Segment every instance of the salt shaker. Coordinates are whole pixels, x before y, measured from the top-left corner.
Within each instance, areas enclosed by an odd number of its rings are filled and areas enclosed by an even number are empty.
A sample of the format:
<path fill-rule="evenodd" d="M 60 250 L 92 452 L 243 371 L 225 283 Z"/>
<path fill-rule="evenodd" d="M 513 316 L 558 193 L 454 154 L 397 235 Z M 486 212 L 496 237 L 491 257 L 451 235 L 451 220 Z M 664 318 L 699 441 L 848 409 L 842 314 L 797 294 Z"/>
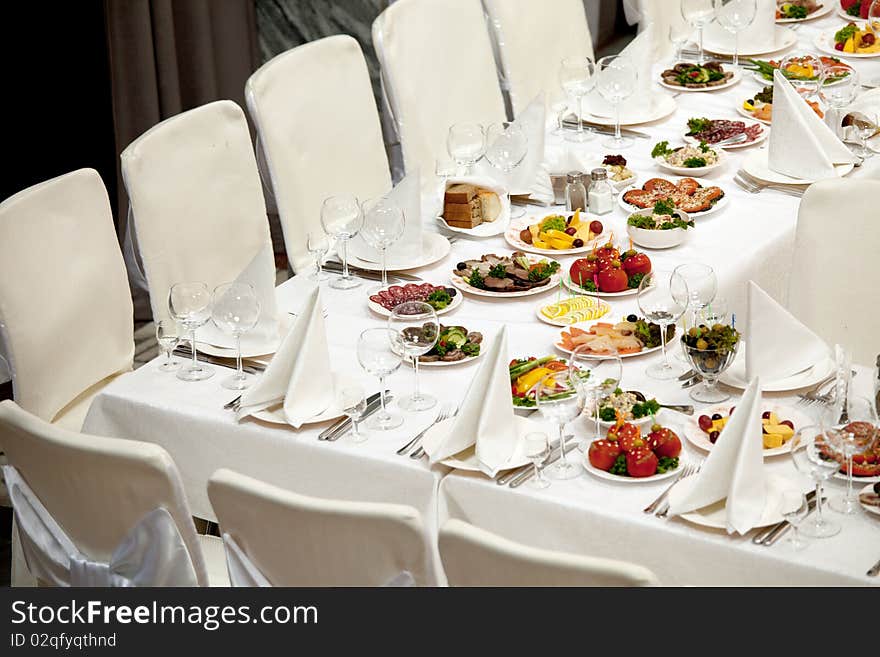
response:
<path fill-rule="evenodd" d="M 610 184 L 607 180 L 607 171 L 603 168 L 594 168 L 591 173 L 591 183 L 588 194 L 588 204 L 590 212 L 599 215 L 606 214 L 612 211 L 614 204 L 614 193 Z"/>
<path fill-rule="evenodd" d="M 577 171 L 573 171 L 568 173 L 566 177 L 565 196 L 565 203 L 567 212 L 573 212 L 576 210 L 586 211 L 587 207 L 587 193 L 586 188 L 583 182 L 583 173 Z"/>

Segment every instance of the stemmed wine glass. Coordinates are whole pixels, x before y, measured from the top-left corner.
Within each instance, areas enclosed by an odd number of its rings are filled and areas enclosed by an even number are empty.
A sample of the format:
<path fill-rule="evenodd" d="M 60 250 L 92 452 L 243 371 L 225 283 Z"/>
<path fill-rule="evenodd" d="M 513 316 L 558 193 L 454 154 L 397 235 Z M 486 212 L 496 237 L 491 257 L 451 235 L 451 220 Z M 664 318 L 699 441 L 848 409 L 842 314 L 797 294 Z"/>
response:
<path fill-rule="evenodd" d="M 703 39 L 704 27 L 713 20 L 715 13 L 714 3 L 713 0 L 681 0 L 680 9 L 682 16 L 690 26 L 698 31 L 698 40 L 699 50 L 698 63 L 703 64 L 705 60 L 704 56 Z"/>
<path fill-rule="evenodd" d="M 869 158 L 874 155 L 874 151 L 868 147 L 868 140 L 877 133 L 878 119 L 878 114 L 865 108 L 857 110 L 857 117 L 853 120 L 851 124 L 855 130 L 859 140 L 860 150 L 857 154 L 863 158 Z"/>
<path fill-rule="evenodd" d="M 192 361 L 190 365 L 180 368 L 176 374 L 179 379 L 187 381 L 198 381 L 208 379 L 214 375 L 214 368 L 199 362 L 197 358 L 196 335 L 196 330 L 208 322 L 211 316 L 211 295 L 206 284 L 197 282 L 187 282 L 172 285 L 169 291 L 168 304 L 171 316 L 182 326 L 189 331 L 192 351 Z"/>
<path fill-rule="evenodd" d="M 716 324 L 722 324 L 726 323 L 729 313 L 729 308 L 727 300 L 723 297 L 716 295 L 712 301 L 699 310 L 696 324 L 704 324 L 710 327 Z"/>
<path fill-rule="evenodd" d="M 787 539 L 787 543 L 796 551 L 804 549 L 808 544 L 800 535 L 800 526 L 810 512 L 808 500 L 804 494 L 790 490 L 783 491 L 782 502 L 782 514 L 784 518 L 791 526 L 793 530 L 792 535 Z"/>
<path fill-rule="evenodd" d="M 665 380 L 675 378 L 680 372 L 669 363 L 666 340 L 668 327 L 676 322 L 684 313 L 688 305 L 689 295 L 687 283 L 679 274 L 664 270 L 655 270 L 643 277 L 638 289 L 637 300 L 639 308 L 648 320 L 659 325 L 663 357 L 663 362 L 649 366 L 646 370 L 646 374 L 654 379 Z"/>
<path fill-rule="evenodd" d="M 599 357 L 589 351 L 589 346 L 581 345 L 572 352 L 570 362 L 573 372 L 574 379 L 584 395 L 586 404 L 595 414 L 595 439 L 600 440 L 600 405 L 602 398 L 612 393 L 619 385 L 622 374 L 622 362 L 620 356 L 616 354 Z M 579 449 L 586 450 L 590 442 L 586 437 L 579 443 Z"/>
<path fill-rule="evenodd" d="M 157 341 L 165 356 L 165 361 L 157 368 L 161 371 L 166 372 L 177 370 L 180 365 L 179 361 L 173 360 L 171 355 L 173 351 L 178 345 L 180 341 L 178 326 L 174 320 L 170 319 L 163 319 L 157 321 L 155 325 Z"/>
<path fill-rule="evenodd" d="M 236 372 L 223 380 L 220 386 L 233 390 L 245 390 L 250 384 L 250 377 L 243 372 L 241 344 L 241 336 L 255 327 L 258 321 L 261 308 L 255 291 L 252 285 L 243 283 L 225 283 L 218 286 L 214 289 L 211 316 L 213 321 L 218 328 L 234 337 L 236 345 Z"/>
<path fill-rule="evenodd" d="M 307 234 L 307 251 L 313 255 L 315 262 L 315 269 L 309 276 L 310 280 L 322 281 L 326 280 L 330 277 L 323 269 L 323 263 L 330 246 L 330 242 L 326 233 L 314 231 Z"/>
<path fill-rule="evenodd" d="M 683 278 L 687 286 L 688 297 L 686 301 L 689 312 L 690 326 L 684 326 L 688 328 L 698 325 L 700 314 L 714 299 L 717 292 L 717 278 L 713 269 L 708 265 L 700 263 L 687 263 L 676 267 L 672 272 Z"/>
<path fill-rule="evenodd" d="M 637 79 L 637 72 L 630 58 L 622 55 L 614 55 L 601 58 L 596 65 L 596 86 L 601 96 L 614 107 L 615 119 L 615 135 L 602 141 L 603 146 L 618 149 L 626 148 L 632 145 L 633 139 L 621 136 L 620 115 L 620 108 L 622 103 L 634 93 Z"/>
<path fill-rule="evenodd" d="M 815 96 L 822 100 L 820 93 L 827 77 L 827 70 L 825 64 L 818 56 L 811 54 L 791 55 L 782 59 L 779 65 L 779 69 L 786 77 L 790 83 L 803 98 L 808 101 Z M 791 71 L 800 71 L 805 69 L 812 72 L 812 76 L 791 74 Z"/>
<path fill-rule="evenodd" d="M 577 142 L 583 142 L 593 138 L 593 132 L 583 128 L 583 99 L 593 87 L 594 83 L 595 63 L 591 58 L 582 56 L 576 57 L 566 57 L 561 62 L 559 75 L 562 88 L 573 100 L 577 108 L 577 131 L 566 133 L 566 140 Z"/>
<path fill-rule="evenodd" d="M 359 443 L 366 441 L 367 437 L 359 431 L 358 423 L 366 410 L 367 404 L 363 387 L 357 384 L 352 384 L 342 387 L 339 391 L 339 405 L 347 417 L 351 420 L 352 426 L 351 434 L 353 443 Z"/>
<path fill-rule="evenodd" d="M 367 372 L 377 377 L 380 383 L 380 390 L 381 410 L 375 414 L 368 424 L 371 428 L 382 430 L 388 430 L 396 428 L 403 424 L 403 418 L 399 415 L 388 412 L 386 408 L 384 379 L 398 369 L 401 363 L 401 355 L 393 348 L 394 331 L 386 327 L 365 329 L 359 336 L 357 346 L 357 356 L 360 366 Z"/>
<path fill-rule="evenodd" d="M 813 516 L 802 522 L 800 530 L 803 534 L 816 538 L 824 538 L 833 536 L 840 532 L 841 528 L 839 524 L 826 518 L 823 513 L 822 494 L 822 482 L 830 478 L 838 469 L 840 464 L 832 455 L 833 449 L 825 432 L 819 425 L 802 426 L 794 435 L 790 442 L 790 451 L 796 469 L 815 483 L 816 512 Z"/>
<path fill-rule="evenodd" d="M 719 24 L 727 31 L 734 35 L 734 44 L 733 67 L 739 67 L 738 55 L 739 33 L 751 24 L 755 20 L 757 9 L 757 0 L 714 0 L 715 17 Z"/>
<path fill-rule="evenodd" d="M 361 282 L 349 274 L 347 245 L 349 240 L 356 236 L 362 227 L 364 219 L 360 204 L 355 196 L 351 195 L 330 196 L 324 200 L 321 210 L 321 224 L 326 234 L 335 238 L 342 245 L 343 272 L 341 276 L 334 277 L 329 286 L 338 289 L 349 289 L 359 286 Z"/>
<path fill-rule="evenodd" d="M 405 225 L 404 212 L 394 203 L 385 198 L 379 198 L 364 203 L 364 221 L 361 234 L 368 245 L 380 251 L 381 257 L 382 276 L 381 287 L 385 289 L 388 285 L 387 270 L 387 249 L 403 236 Z"/>
<path fill-rule="evenodd" d="M 827 433 L 832 446 L 839 455 L 845 459 L 847 476 L 847 484 L 846 493 L 831 500 L 829 504 L 830 508 L 842 514 L 854 514 L 859 508 L 858 498 L 853 489 L 853 466 L 854 456 L 863 452 L 867 446 L 872 445 L 878 434 L 878 420 L 875 406 L 868 398 L 848 394 L 841 402 L 840 398 L 827 409 L 825 426 L 829 428 Z M 846 416 L 842 411 L 846 407 Z"/>
<path fill-rule="evenodd" d="M 534 467 L 534 476 L 528 483 L 529 486 L 537 489 L 543 489 L 550 486 L 550 482 L 543 476 L 541 467 L 548 457 L 550 452 L 548 438 L 545 432 L 529 432 L 524 436 L 525 451 L 526 455 L 532 463 Z"/>
<path fill-rule="evenodd" d="M 510 173 L 523 161 L 528 151 L 528 141 L 527 136 L 520 126 L 512 122 L 492 123 L 487 130 L 487 141 L 486 158 L 492 166 L 506 174 Z M 524 214 L 523 208 L 515 206 L 511 203 L 511 218 L 517 218 Z M 511 196 L 510 183 L 508 179 L 508 200 Z"/>
<path fill-rule="evenodd" d="M 572 421 L 580 415 L 584 407 L 584 397 L 573 373 L 569 367 L 561 371 L 550 374 L 537 383 L 534 388 L 537 407 L 545 419 L 555 422 L 558 426 L 559 436 L 560 457 L 555 464 L 547 468 L 548 475 L 555 479 L 568 479 L 576 477 L 580 474 L 579 468 L 569 461 L 566 454 L 564 428 L 567 423 Z"/>
<path fill-rule="evenodd" d="M 412 359 L 415 374 L 413 394 L 400 400 L 398 406 L 409 411 L 420 411 L 427 410 L 435 406 L 437 402 L 435 397 L 421 392 L 419 386 L 419 357 L 430 351 L 438 340 L 440 327 L 435 308 L 424 302 L 410 301 L 397 305 L 393 310 L 387 324 L 392 331 L 393 345 L 400 355 Z"/>
<path fill-rule="evenodd" d="M 474 164 L 482 157 L 486 150 L 486 134 L 482 125 L 478 123 L 456 123 L 449 128 L 447 136 L 447 151 L 459 167 L 459 175 L 469 175 Z"/>

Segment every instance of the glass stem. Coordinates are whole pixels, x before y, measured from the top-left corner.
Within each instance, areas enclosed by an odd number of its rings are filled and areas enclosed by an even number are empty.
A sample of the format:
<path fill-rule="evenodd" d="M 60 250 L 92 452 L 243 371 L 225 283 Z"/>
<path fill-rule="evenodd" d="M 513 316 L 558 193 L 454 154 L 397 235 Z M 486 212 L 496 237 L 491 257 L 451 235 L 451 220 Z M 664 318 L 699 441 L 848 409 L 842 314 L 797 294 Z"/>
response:
<path fill-rule="evenodd" d="M 196 330 L 194 327 L 191 331 L 192 362 L 192 368 L 194 371 L 198 369 L 197 359 L 196 338 Z"/>
<path fill-rule="evenodd" d="M 816 525 L 821 525 L 823 521 L 822 514 L 822 489 L 821 482 L 817 482 L 816 487 L 815 497 L 816 501 Z"/>
<path fill-rule="evenodd" d="M 702 25 L 698 28 L 699 42 L 699 64 L 704 64 L 703 36 L 703 27 Z"/>
<path fill-rule="evenodd" d="M 739 30 L 734 33 L 734 47 L 733 66 L 735 69 L 738 68 L 738 50 Z"/>
<path fill-rule="evenodd" d="M 566 449 L 564 431 L 564 423 L 559 423 L 559 435 L 560 457 L 560 467 L 564 469 L 566 462 Z"/>
<path fill-rule="evenodd" d="M 849 454 L 847 458 L 847 487 L 846 502 L 848 506 L 850 504 L 853 497 L 853 454 Z"/>
<path fill-rule="evenodd" d="M 577 98 L 578 107 L 577 128 L 580 137 L 584 131 L 582 119 L 583 115 L 583 94 Z"/>
<path fill-rule="evenodd" d="M 382 246 L 381 251 L 382 278 L 382 284 L 383 288 L 388 286 L 387 272 L 386 255 L 387 247 Z"/>
<path fill-rule="evenodd" d="M 539 468 L 538 462 L 536 459 L 534 462 L 533 460 L 533 465 L 535 474 L 535 478 L 537 482 L 540 482 L 542 478 L 541 476 L 541 472 Z"/>
<path fill-rule="evenodd" d="M 419 384 L 419 357 L 417 356 L 413 356 L 414 374 L 414 390 L 412 398 L 413 401 L 420 401 L 421 399 Z"/>
<path fill-rule="evenodd" d="M 661 344 L 665 367 L 670 367 L 667 351 L 666 344 L 666 329 L 669 324 L 660 324 L 661 340 Z"/>
<path fill-rule="evenodd" d="M 172 361 L 171 356 L 173 350 L 170 350 L 164 349 L 165 354 L 166 358 L 166 366 L 170 366 Z"/>
<path fill-rule="evenodd" d="M 595 431 L 596 440 L 599 440 L 601 438 L 600 433 L 600 409 L 599 407 L 600 399 L 598 391 L 595 394 L 595 399 L 594 403 L 595 407 L 595 422 L 596 426 Z"/>
<path fill-rule="evenodd" d="M 384 381 L 385 375 L 378 376 L 380 383 L 380 400 L 381 410 L 379 416 L 382 419 L 387 419 L 388 415 L 386 409 L 385 390 Z"/>
<path fill-rule="evenodd" d="M 243 381 L 244 377 L 242 360 L 241 343 L 241 333 L 235 333 L 236 343 L 237 357 L 236 364 L 237 368 L 236 378 Z"/>
<path fill-rule="evenodd" d="M 355 439 L 359 437 L 358 420 L 355 416 L 351 416 L 352 426 L 352 435 Z"/>
<path fill-rule="evenodd" d="M 618 142 L 622 141 L 620 119 L 620 108 L 621 102 L 619 101 L 615 103 L 615 141 Z"/>
<path fill-rule="evenodd" d="M 347 248 L 347 238 L 341 238 L 342 246 L 343 271 L 342 278 L 344 279 L 349 279 L 350 277 L 348 265 Z"/>

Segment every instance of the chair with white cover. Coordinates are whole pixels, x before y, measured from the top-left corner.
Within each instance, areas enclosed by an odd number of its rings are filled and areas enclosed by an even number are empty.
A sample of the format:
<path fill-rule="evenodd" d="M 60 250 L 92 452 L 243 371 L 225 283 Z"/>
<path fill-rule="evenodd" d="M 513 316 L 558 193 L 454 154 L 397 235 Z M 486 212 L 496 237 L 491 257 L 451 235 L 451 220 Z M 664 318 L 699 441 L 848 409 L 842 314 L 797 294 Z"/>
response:
<path fill-rule="evenodd" d="M 134 351 L 132 302 L 125 268 L 117 239 L 107 192 L 98 173 L 92 169 L 81 169 L 29 187 L 0 203 L 0 343 L 4 344 L 12 375 L 14 398 L 21 407 L 43 419 L 79 432 L 93 397 L 114 377 L 131 369 Z"/>
<path fill-rule="evenodd" d="M 154 126 L 130 144 L 121 154 L 122 175 L 130 201 L 140 255 L 149 289 L 154 321 L 169 318 L 168 293 L 174 283 L 196 281 L 206 283 L 210 291 L 221 283 L 233 281 L 257 257 L 266 259 L 265 267 L 274 269 L 270 232 L 263 193 L 252 143 L 243 110 L 232 101 L 221 100 L 181 113 Z"/>
<path fill-rule="evenodd" d="M 520 587 L 543 586 L 657 586 L 659 581 L 651 571 L 641 566 L 621 561 L 584 556 L 535 548 L 506 539 L 457 519 L 448 519 L 439 530 L 439 550 L 444 569 L 450 586 L 491 586 Z"/>
<path fill-rule="evenodd" d="M 514 116 L 518 116 L 531 100 L 543 91 L 549 106 L 564 97 L 559 80 L 560 62 L 567 57 L 594 57 L 591 37 L 583 0 L 483 0 L 493 29 L 500 56 L 500 66 L 508 87 Z"/>
<path fill-rule="evenodd" d="M 866 267 L 875 261 L 880 250 L 880 226 L 872 219 L 876 213 L 876 200 L 880 194 L 880 181 L 867 179 L 829 179 L 812 184 L 804 194 L 799 207 L 794 250 L 788 293 L 788 310 L 829 344 L 840 344 L 852 350 L 853 362 L 873 367 L 880 348 L 876 327 L 880 321 L 880 307 L 871 301 L 876 293 L 876 282 Z M 829 226 L 833 226 L 833 239 L 829 235 Z"/>
<path fill-rule="evenodd" d="M 639 33 L 650 28 L 653 32 L 653 41 L 655 54 L 660 60 L 674 55 L 673 45 L 670 39 L 670 27 L 675 26 L 677 31 L 688 33 L 692 31 L 688 26 L 681 12 L 681 0 L 624 0 L 623 5 L 629 24 L 638 23 Z"/>
<path fill-rule="evenodd" d="M 296 273 L 313 264 L 307 249 L 307 233 L 321 232 L 320 211 L 324 198 L 343 193 L 353 194 L 361 200 L 382 196 L 391 189 L 392 183 L 379 117 L 364 56 L 356 40 L 349 35 L 335 35 L 307 43 L 276 56 L 251 75 L 246 84 L 245 93 L 248 109 L 259 135 L 283 231 L 288 259 Z"/>
<path fill-rule="evenodd" d="M 485 125 L 505 121 L 506 117 L 490 36 L 479 0 L 397 0 L 379 15 L 372 25 L 372 40 L 380 63 L 384 86 L 400 138 L 406 173 L 418 168 L 422 173 L 422 181 L 430 180 L 438 159 L 447 160 L 446 140 L 449 127 L 456 123 L 473 122 Z"/>
<path fill-rule="evenodd" d="M 226 549 L 230 580 L 233 586 L 398 586 L 432 584 L 428 546 L 422 521 L 416 509 L 406 505 L 384 503 L 331 500 L 301 495 L 226 469 L 220 469 L 211 476 L 208 485 L 208 495 L 219 523 Z"/>
<path fill-rule="evenodd" d="M 41 584 L 53 586 L 165 586 L 228 585 L 224 566 L 222 544 L 218 537 L 197 536 L 178 471 L 167 452 L 155 444 L 75 433 L 50 425 L 8 400 L 0 403 L 0 440 L 9 460 L 4 469 L 16 520 L 14 551 L 22 551 L 29 571 Z"/>

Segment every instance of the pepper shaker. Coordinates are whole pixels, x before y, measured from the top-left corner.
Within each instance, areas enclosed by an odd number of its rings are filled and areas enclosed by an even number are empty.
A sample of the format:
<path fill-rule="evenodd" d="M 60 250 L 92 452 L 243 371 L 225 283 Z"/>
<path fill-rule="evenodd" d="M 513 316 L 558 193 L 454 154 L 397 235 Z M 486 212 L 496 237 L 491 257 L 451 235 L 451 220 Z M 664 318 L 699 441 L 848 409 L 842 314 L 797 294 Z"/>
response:
<path fill-rule="evenodd" d="M 573 171 L 568 173 L 566 177 L 565 196 L 565 203 L 567 212 L 573 212 L 579 209 L 582 211 L 587 211 L 587 190 L 583 183 L 583 174 L 578 171 Z"/>

